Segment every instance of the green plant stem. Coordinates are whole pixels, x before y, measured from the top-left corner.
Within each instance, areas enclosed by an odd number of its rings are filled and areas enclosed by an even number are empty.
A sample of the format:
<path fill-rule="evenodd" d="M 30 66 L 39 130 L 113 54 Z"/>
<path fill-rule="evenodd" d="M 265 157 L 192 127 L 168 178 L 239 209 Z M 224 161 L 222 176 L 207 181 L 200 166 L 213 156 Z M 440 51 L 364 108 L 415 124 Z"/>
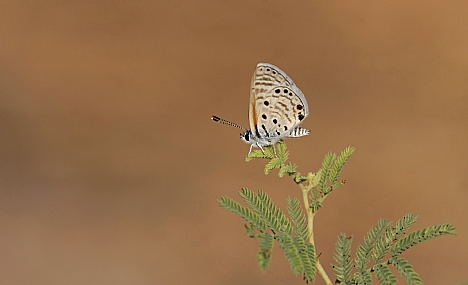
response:
<path fill-rule="evenodd" d="M 309 187 L 301 187 L 303 194 L 303 199 L 304 205 L 307 211 L 308 223 L 308 229 L 309 241 L 314 247 L 316 249 L 314 238 L 313 227 L 313 221 L 315 214 L 310 206 L 308 198 L 308 193 L 310 189 L 311 188 L 307 189 Z M 331 281 L 320 262 L 320 261 L 316 256 L 316 267 L 319 273 L 327 285 L 333 285 L 332 281 Z"/>

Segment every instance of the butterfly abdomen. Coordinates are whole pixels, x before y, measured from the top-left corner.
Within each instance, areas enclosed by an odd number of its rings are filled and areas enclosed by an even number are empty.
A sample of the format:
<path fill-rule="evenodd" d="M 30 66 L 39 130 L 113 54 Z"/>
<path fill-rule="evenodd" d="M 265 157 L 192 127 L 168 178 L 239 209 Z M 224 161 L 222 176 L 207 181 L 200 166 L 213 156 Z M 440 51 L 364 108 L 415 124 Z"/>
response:
<path fill-rule="evenodd" d="M 307 129 L 300 127 L 294 127 L 290 132 L 288 137 L 291 138 L 297 138 L 308 135 L 311 131 Z"/>

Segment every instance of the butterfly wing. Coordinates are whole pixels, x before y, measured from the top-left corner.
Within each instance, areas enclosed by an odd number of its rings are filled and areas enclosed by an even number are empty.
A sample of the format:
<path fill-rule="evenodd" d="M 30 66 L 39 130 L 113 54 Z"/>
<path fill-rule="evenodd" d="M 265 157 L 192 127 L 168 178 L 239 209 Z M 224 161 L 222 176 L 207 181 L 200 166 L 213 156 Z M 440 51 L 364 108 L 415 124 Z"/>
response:
<path fill-rule="evenodd" d="M 268 137 L 275 138 L 280 138 L 285 137 L 308 116 L 309 112 L 307 102 L 304 95 L 296 86 L 290 77 L 276 66 L 265 63 L 260 63 L 257 66 L 252 79 L 251 86 L 249 113 L 249 118 L 251 130 L 257 137 L 262 138 Z"/>

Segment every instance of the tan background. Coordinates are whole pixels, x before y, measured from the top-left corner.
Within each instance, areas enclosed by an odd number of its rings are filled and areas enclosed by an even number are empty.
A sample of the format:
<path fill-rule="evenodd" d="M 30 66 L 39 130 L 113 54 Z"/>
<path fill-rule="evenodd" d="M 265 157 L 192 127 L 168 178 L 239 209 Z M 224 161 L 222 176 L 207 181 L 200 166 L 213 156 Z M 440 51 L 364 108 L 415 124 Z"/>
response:
<path fill-rule="evenodd" d="M 209 121 L 212 113 L 246 126 L 250 78 L 257 62 L 271 62 L 287 72 L 307 96 L 311 112 L 303 126 L 312 130 L 312 136 L 288 142 L 291 160 L 304 172 L 317 170 L 327 150 L 338 152 L 350 144 L 358 149 L 348 163 L 342 177 L 348 183 L 328 198 L 316 221 L 317 250 L 327 271 L 331 274 L 332 252 L 338 233 L 355 234 L 354 248 L 379 217 L 395 221 L 409 211 L 421 216 L 414 229 L 450 221 L 457 227 L 458 237 L 447 236 L 419 245 L 404 254 L 427 284 L 461 284 L 468 280 L 468 221 L 466 217 L 468 197 L 468 1 L 388 1 L 230 1 L 177 1 L 167 2 L 97 1 L 1 2 L 1 211 L 1 284 L 304 284 L 300 276 L 294 277 L 277 248 L 270 269 L 264 276 L 256 267 L 255 255 L 258 241 L 246 238 L 242 220 L 217 206 L 216 200 L 224 195 L 237 198 L 239 188 L 264 189 L 283 207 L 285 195 L 299 196 L 299 191 L 290 180 L 262 174 L 264 161 L 243 162 L 249 147 L 238 139 L 238 130 Z"/>

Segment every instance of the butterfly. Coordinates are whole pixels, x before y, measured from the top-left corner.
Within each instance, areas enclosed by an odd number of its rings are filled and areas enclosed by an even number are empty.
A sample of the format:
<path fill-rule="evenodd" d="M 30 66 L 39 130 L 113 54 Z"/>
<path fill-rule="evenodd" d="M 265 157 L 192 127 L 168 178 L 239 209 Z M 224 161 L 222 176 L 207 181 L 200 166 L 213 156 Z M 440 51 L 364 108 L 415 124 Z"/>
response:
<path fill-rule="evenodd" d="M 254 147 L 259 147 L 265 154 L 263 146 L 273 146 L 284 138 L 297 138 L 308 135 L 311 131 L 298 126 L 309 114 L 308 104 L 306 98 L 288 75 L 276 66 L 266 63 L 259 63 L 256 68 L 251 81 L 249 113 L 250 130 L 235 123 L 220 118 L 216 116 L 210 117 L 213 121 L 232 126 L 242 129 L 244 132 L 240 134 L 240 138 L 250 145 L 249 155 Z"/>

